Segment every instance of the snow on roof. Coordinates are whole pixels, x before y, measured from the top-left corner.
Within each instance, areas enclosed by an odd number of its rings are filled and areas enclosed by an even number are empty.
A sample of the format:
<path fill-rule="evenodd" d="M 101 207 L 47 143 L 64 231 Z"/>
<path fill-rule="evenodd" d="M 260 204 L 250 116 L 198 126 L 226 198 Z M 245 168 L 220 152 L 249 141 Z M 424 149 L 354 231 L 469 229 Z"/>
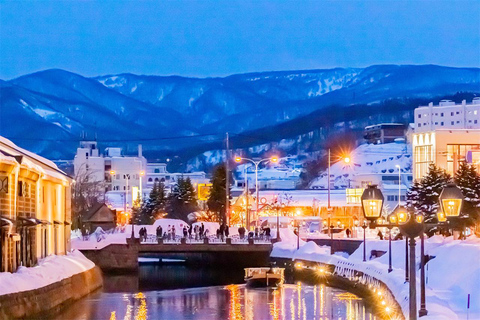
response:
<path fill-rule="evenodd" d="M 65 180 L 69 176 L 58 168 L 56 164 L 50 160 L 47 159 L 27 150 L 19 147 L 11 141 L 0 135 L 0 151 L 5 151 L 5 152 L 14 156 L 23 156 L 22 160 L 22 164 L 41 173 L 43 173 L 51 177 L 56 178 L 61 180 Z M 2 160 L 4 158 L 0 158 Z M 8 160 L 7 158 L 4 159 Z"/>
<path fill-rule="evenodd" d="M 352 180 L 354 176 L 361 174 L 386 173 L 398 173 L 397 164 L 403 173 L 407 172 L 410 173 L 412 166 L 412 154 L 410 145 L 402 143 L 388 143 L 386 144 L 363 144 L 356 148 L 350 155 L 351 162 L 347 164 L 342 161 L 338 161 L 331 166 L 330 174 L 334 181 L 335 186 L 340 185 L 344 186 L 348 185 L 348 180 Z M 310 188 L 327 188 L 327 172 L 320 172 L 320 176 L 311 183 Z"/>
<path fill-rule="evenodd" d="M 328 202 L 328 190 L 259 190 L 259 199 L 265 198 L 266 203 L 273 203 L 276 198 L 279 203 L 283 203 L 288 206 L 317 207 L 327 206 Z M 346 199 L 346 190 L 332 190 L 330 193 L 330 200 L 331 206 L 348 206 Z"/>

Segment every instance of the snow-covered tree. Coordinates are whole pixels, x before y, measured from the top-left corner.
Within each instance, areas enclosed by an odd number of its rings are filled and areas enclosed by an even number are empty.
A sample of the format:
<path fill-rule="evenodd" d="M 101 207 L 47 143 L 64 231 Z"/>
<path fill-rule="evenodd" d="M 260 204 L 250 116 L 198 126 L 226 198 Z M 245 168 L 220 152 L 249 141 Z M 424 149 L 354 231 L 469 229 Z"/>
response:
<path fill-rule="evenodd" d="M 177 182 L 168 198 L 168 203 L 167 207 L 168 217 L 171 218 L 181 219 L 188 222 L 188 214 L 197 210 L 197 201 L 196 197 L 195 190 L 191 182 L 190 178 L 185 179 L 181 176 L 177 181 Z"/>
<path fill-rule="evenodd" d="M 454 179 L 457 186 L 461 189 L 464 196 L 464 200 L 462 210 L 460 214 L 460 219 L 452 221 L 453 224 L 461 224 L 466 227 L 475 225 L 475 222 L 478 221 L 480 209 L 480 176 L 475 167 L 465 162 L 462 162 L 459 167 Z"/>
<path fill-rule="evenodd" d="M 419 182 L 414 183 L 407 194 L 407 207 L 417 213 L 424 215 L 424 219 L 425 223 L 438 223 L 437 214 L 440 205 L 439 202 L 439 196 L 444 187 L 452 180 L 451 176 L 442 169 L 432 164 L 431 164 L 427 173 Z M 430 235 L 437 231 L 438 227 L 431 227 L 426 229 L 426 233 Z"/>
<path fill-rule="evenodd" d="M 167 197 L 165 187 L 163 182 L 155 182 L 147 200 L 145 204 L 145 209 L 148 213 L 154 220 L 160 218 L 165 214 L 167 202 Z"/>

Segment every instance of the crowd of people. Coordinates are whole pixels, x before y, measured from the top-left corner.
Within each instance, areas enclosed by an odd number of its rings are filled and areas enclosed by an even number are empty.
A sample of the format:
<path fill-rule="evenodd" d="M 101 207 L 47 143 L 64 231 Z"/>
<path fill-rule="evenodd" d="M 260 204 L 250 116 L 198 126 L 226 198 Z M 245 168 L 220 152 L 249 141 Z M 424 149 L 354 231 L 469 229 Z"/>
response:
<path fill-rule="evenodd" d="M 202 222 L 201 225 L 195 225 L 193 228 L 192 225 L 185 225 L 182 230 L 183 238 L 190 239 L 201 240 L 207 237 L 209 230 L 205 228 L 204 224 Z M 174 225 L 168 225 L 167 230 L 163 230 L 162 226 L 160 224 L 156 229 L 156 235 L 157 239 L 161 239 L 165 241 L 169 241 L 176 240 L 177 236 L 176 229 Z"/>
<path fill-rule="evenodd" d="M 155 234 L 157 240 L 168 241 L 176 241 L 182 238 L 199 241 L 209 237 L 209 231 L 202 222 L 201 224 L 191 225 L 186 225 L 177 233 L 175 225 L 169 225 L 165 230 L 161 225 L 157 226 Z M 256 227 L 253 231 L 247 232 L 245 227 L 242 226 L 238 228 L 238 237 L 242 240 L 246 238 L 258 240 L 271 240 L 271 230 L 268 226 L 262 228 Z M 230 237 L 230 227 L 223 222 L 216 231 L 216 238 L 222 242 Z M 142 227 L 139 231 L 139 237 L 141 242 L 147 242 L 148 234 L 146 227 Z"/>

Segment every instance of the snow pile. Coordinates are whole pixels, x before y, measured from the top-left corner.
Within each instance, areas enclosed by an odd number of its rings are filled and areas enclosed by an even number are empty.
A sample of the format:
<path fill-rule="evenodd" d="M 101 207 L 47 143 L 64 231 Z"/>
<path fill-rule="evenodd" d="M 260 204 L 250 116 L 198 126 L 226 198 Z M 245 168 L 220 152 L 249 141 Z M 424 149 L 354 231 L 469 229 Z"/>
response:
<path fill-rule="evenodd" d="M 52 255 L 40 260 L 37 266 L 28 268 L 24 267 L 20 267 L 16 273 L 4 272 L 0 272 L 0 295 L 37 289 L 65 279 L 93 268 L 95 264 L 89 260 L 78 250 L 74 250 L 66 255 Z"/>
<path fill-rule="evenodd" d="M 480 319 L 480 239 L 472 237 L 465 241 L 453 240 L 453 237 L 446 238 L 435 236 L 425 241 L 425 254 L 433 257 L 426 265 L 426 298 L 428 315 L 421 319 L 465 319 L 467 314 L 467 298 L 470 293 L 470 304 L 469 315 L 471 319 Z M 400 305 L 405 315 L 408 315 L 409 284 L 404 282 L 405 272 L 405 241 L 392 241 L 392 259 L 393 271 L 388 274 L 388 241 L 384 240 L 367 240 L 367 262 L 363 262 L 363 244 L 348 258 L 337 255 L 330 255 L 327 247 L 318 247 L 314 242 L 302 243 L 300 249 L 296 251 L 296 242 L 286 240 L 274 245 L 271 256 L 276 257 L 306 260 L 336 265 L 336 273 L 348 275 L 349 271 L 353 269 L 362 272 L 366 275 L 378 279 L 387 285 Z M 420 246 L 418 240 L 416 248 L 417 276 L 417 308 L 420 308 Z M 385 251 L 387 253 L 378 258 L 370 257 L 371 250 Z"/>

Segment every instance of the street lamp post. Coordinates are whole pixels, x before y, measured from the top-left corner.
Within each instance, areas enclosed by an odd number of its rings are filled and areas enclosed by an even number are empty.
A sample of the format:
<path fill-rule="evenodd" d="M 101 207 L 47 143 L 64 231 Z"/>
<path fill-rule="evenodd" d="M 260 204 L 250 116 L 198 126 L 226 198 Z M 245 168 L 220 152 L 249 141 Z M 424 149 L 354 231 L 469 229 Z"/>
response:
<path fill-rule="evenodd" d="M 377 187 L 376 185 L 369 185 L 364 191 L 361 197 L 361 203 L 365 218 L 373 224 L 380 217 L 382 210 L 384 201 L 384 197 L 381 191 Z M 362 227 L 364 231 L 363 256 L 363 261 L 366 261 L 366 227 L 366 223 L 364 220 L 364 224 Z"/>
<path fill-rule="evenodd" d="M 439 224 L 424 224 L 424 215 L 418 214 L 408 213 L 404 207 L 399 205 L 389 217 L 389 226 L 398 226 L 409 242 L 409 259 L 407 268 L 409 279 L 409 320 L 417 320 L 416 299 L 416 279 L 415 238 L 420 236 L 421 242 L 421 269 L 420 273 L 421 281 L 421 305 L 418 314 L 420 317 L 427 314 L 425 294 L 425 275 L 424 234 L 425 226 L 438 226 Z M 454 184 L 448 184 L 442 191 L 439 198 L 442 210 L 437 213 L 439 221 L 441 225 L 447 218 L 458 217 L 460 214 L 463 201 L 463 195 L 460 189 Z M 384 200 L 380 190 L 374 192 L 370 186 L 362 196 L 362 207 L 366 218 L 371 221 L 371 227 L 385 226 L 380 224 L 375 224 L 375 214 L 379 204 L 375 204 L 374 201 Z M 391 261 L 389 258 L 389 273 L 391 268 Z M 399 224 L 394 224 L 396 220 Z M 364 252 L 364 262 L 365 260 L 365 250 Z"/>
<path fill-rule="evenodd" d="M 250 158 L 237 157 L 235 158 L 235 162 L 239 163 L 243 160 L 248 161 L 254 164 L 255 168 L 255 173 L 256 203 L 256 213 L 258 217 L 259 203 L 259 198 L 258 177 L 258 167 L 260 163 L 265 162 L 274 162 L 274 163 L 278 162 L 278 158 L 274 156 L 274 157 L 257 160 L 249 159 Z M 247 216 L 247 229 L 250 229 L 249 222 L 250 224 L 249 213 Z"/>
<path fill-rule="evenodd" d="M 331 150 L 329 147 L 328 152 L 328 164 L 327 175 L 328 173 L 327 180 L 327 203 L 328 223 L 328 230 L 329 234 L 331 232 L 330 227 L 330 221 L 332 208 L 331 207 L 331 191 L 330 180 L 331 160 Z M 351 162 L 351 158 L 347 156 L 348 157 L 343 157 L 343 161 L 347 164 Z M 349 183 L 350 185 L 350 180 Z"/>
<path fill-rule="evenodd" d="M 127 202 L 129 186 L 130 175 L 126 173 L 125 176 L 126 185 L 125 188 L 124 208 L 124 212 L 127 213 Z M 145 174 L 143 170 L 139 172 L 140 196 L 142 195 L 142 177 Z M 133 217 L 132 215 L 130 216 L 131 220 L 132 230 L 131 234 L 131 238 L 134 239 L 134 230 Z M 112 170 L 111 169 L 110 174 L 112 176 L 116 174 L 116 170 Z M 132 208 L 133 206 L 133 192 L 132 194 Z"/>

